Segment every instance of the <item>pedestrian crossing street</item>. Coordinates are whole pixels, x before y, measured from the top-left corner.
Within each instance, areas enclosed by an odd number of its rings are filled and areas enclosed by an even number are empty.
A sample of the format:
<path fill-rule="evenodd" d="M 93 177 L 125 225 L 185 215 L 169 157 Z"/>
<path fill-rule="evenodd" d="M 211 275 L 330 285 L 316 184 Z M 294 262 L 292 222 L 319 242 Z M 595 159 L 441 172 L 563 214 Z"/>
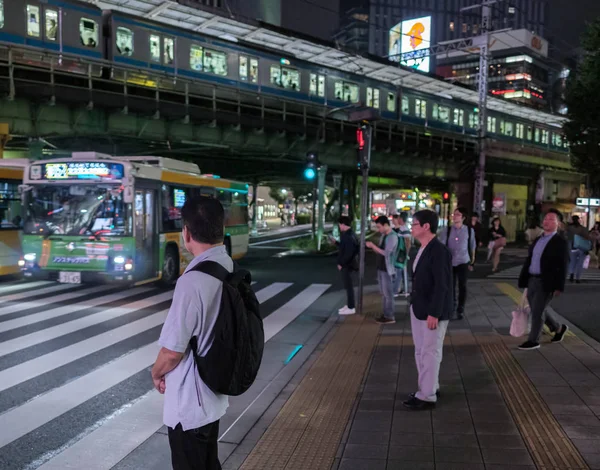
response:
<path fill-rule="evenodd" d="M 514 280 L 518 280 L 521 270 L 522 266 L 516 266 L 498 272 L 490 275 L 488 278 L 493 279 Z M 583 270 L 581 278 L 582 281 L 593 282 L 600 282 L 600 270 L 594 267 L 589 269 Z"/>
<path fill-rule="evenodd" d="M 55 470 L 75 469 L 98 470 L 110 469 L 162 427 L 162 398 L 153 388 L 149 373 L 159 349 L 156 342 L 170 305 L 173 292 L 154 285 L 126 288 L 110 285 L 61 285 L 47 281 L 31 282 L 14 281 L 0 284 L 0 468 L 4 470 L 32 469 Z M 315 303 L 331 286 L 327 284 L 301 284 L 284 282 L 262 283 L 258 280 L 253 286 L 261 305 L 267 342 Z"/>

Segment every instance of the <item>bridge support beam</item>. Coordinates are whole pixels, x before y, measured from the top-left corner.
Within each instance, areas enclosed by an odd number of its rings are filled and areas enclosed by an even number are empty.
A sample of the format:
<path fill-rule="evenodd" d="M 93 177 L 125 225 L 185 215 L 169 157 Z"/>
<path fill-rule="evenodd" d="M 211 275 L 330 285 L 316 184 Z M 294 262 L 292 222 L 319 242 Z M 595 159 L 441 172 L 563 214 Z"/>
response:
<path fill-rule="evenodd" d="M 4 149 L 6 145 L 6 144 L 10 139 L 9 128 L 8 124 L 4 123 L 0 123 L 0 159 L 4 158 Z"/>

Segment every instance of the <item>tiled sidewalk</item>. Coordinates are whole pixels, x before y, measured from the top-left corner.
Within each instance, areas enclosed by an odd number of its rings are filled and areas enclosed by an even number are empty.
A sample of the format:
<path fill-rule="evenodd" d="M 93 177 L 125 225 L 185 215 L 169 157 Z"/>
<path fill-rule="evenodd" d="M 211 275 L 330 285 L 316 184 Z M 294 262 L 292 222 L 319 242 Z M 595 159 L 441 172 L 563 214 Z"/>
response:
<path fill-rule="evenodd" d="M 548 344 L 549 337 L 545 335 L 541 350 L 525 352 L 515 349 L 520 340 L 509 337 L 510 314 L 519 295 L 511 285 L 484 281 L 471 284 L 466 320 L 451 323 L 446 340 L 440 379 L 442 396 L 435 411 L 410 412 L 401 403 L 417 386 L 409 319 L 404 305 L 398 313 L 398 323 L 383 329 L 333 467 L 340 470 L 452 469 L 525 470 L 538 468 L 551 469 L 600 469 L 600 345 L 577 330 L 561 344 Z"/>

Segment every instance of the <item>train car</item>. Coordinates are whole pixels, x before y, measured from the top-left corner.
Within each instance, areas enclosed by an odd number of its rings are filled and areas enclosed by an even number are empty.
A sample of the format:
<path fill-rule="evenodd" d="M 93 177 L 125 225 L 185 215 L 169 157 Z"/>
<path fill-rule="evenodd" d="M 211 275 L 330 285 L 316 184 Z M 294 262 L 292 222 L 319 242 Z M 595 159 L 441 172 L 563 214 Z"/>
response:
<path fill-rule="evenodd" d="M 88 68 L 81 65 L 77 57 L 96 59 L 104 59 L 105 55 L 102 27 L 102 10 L 92 5 L 71 0 L 0 0 L 0 42 L 10 45 L 30 47 L 39 50 L 63 54 L 60 60 L 37 53 L 30 53 L 13 49 L 11 59 L 15 62 L 26 63 L 31 65 L 49 67 L 52 59 L 54 68 L 76 73 L 89 73 Z M 93 75 L 101 74 L 101 66 L 93 67 Z"/>

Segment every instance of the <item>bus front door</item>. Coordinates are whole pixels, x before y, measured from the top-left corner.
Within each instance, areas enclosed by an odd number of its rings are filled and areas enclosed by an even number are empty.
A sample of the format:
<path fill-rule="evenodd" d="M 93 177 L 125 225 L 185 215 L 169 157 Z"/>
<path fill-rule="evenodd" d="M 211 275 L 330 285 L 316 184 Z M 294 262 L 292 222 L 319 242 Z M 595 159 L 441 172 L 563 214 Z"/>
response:
<path fill-rule="evenodd" d="M 155 211 L 156 191 L 148 189 L 137 189 L 135 195 L 135 229 L 136 251 L 135 268 L 136 274 L 135 278 L 139 281 L 157 278 L 158 274 L 157 260 L 158 256 L 158 233 L 157 220 Z"/>

